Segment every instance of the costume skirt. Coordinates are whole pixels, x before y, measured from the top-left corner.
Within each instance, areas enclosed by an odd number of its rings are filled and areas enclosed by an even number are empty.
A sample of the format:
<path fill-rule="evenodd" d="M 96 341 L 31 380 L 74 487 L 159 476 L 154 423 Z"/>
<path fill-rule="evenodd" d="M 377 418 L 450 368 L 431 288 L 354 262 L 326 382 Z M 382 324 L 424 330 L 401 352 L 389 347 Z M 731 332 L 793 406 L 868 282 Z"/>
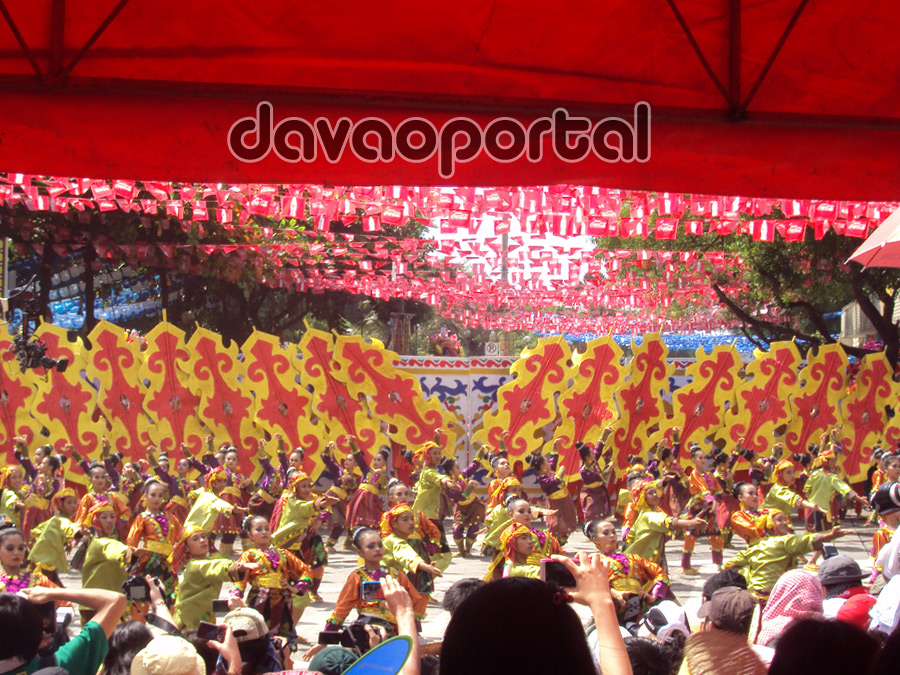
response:
<path fill-rule="evenodd" d="M 379 497 L 372 493 L 362 489 L 358 489 L 351 500 L 348 509 L 349 530 L 361 525 L 372 528 L 376 530 L 380 528 L 380 522 L 383 511 L 381 501 Z"/>
<path fill-rule="evenodd" d="M 328 559 L 324 544 L 320 535 L 316 532 L 310 532 L 309 529 L 302 539 L 300 543 L 299 557 L 312 569 L 322 568 L 327 563 Z"/>
<path fill-rule="evenodd" d="M 466 504 L 457 504 L 454 514 L 454 524 L 453 533 L 454 539 L 461 539 L 465 537 L 475 539 L 475 533 L 485 521 L 485 508 L 484 503 L 477 498 Z"/>
<path fill-rule="evenodd" d="M 583 513 L 583 519 L 585 523 L 595 520 L 603 519 L 609 517 L 611 513 L 611 501 L 606 487 L 601 485 L 600 487 L 582 488 L 580 494 L 581 505 Z"/>
<path fill-rule="evenodd" d="M 548 515 L 546 519 L 548 531 L 558 539 L 567 539 L 569 535 L 577 529 L 578 518 L 574 502 L 570 495 L 560 499 L 547 499 L 549 509 L 554 509 L 558 512 L 553 515 Z"/>
<path fill-rule="evenodd" d="M 269 628 L 269 635 L 277 635 L 287 638 L 292 645 L 296 640 L 292 616 L 292 595 L 289 589 L 267 588 L 252 587 L 247 598 L 247 606 L 257 610 L 262 614 Z"/>

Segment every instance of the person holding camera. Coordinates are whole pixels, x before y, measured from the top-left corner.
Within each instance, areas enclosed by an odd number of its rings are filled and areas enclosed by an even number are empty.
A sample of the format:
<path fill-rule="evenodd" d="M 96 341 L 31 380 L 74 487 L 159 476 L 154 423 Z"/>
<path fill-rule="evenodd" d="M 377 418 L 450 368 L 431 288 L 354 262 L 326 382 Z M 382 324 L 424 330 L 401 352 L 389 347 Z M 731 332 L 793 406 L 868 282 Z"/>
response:
<path fill-rule="evenodd" d="M 122 594 L 99 589 L 83 590 L 56 588 L 30 587 L 16 594 L 10 593 L 0 594 L 0 675 L 29 675 L 40 668 L 54 666 L 65 669 L 71 675 L 95 675 L 103 662 L 108 649 L 108 638 L 126 609 L 126 600 Z M 38 605 L 67 602 L 89 608 L 94 618 L 84 624 L 81 632 L 61 647 L 48 659 L 39 658 L 38 653 L 44 640 L 48 638 Z"/>

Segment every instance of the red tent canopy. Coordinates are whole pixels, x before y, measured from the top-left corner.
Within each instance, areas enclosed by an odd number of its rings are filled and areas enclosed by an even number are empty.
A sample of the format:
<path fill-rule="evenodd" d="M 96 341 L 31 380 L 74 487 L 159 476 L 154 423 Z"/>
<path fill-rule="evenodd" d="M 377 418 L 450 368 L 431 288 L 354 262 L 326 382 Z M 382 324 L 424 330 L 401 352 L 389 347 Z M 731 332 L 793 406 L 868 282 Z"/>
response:
<path fill-rule="evenodd" d="M 0 170 L 41 174 L 197 181 L 503 185 L 581 183 L 698 193 L 887 200 L 900 199 L 900 41 L 896 37 L 900 5 L 891 0 L 860 4 L 777 0 L 753 4 L 736 0 L 641 0 L 579 1 L 559 7 L 536 1 L 461 0 L 451 6 L 415 1 L 298 3 L 284 0 L 232 3 L 191 0 L 3 0 L 0 9 Z M 237 161 L 225 141 L 233 122 L 253 114 L 262 99 L 273 103 L 275 118 L 383 118 L 395 128 L 407 117 L 423 116 L 439 127 L 448 119 L 466 115 L 485 127 L 490 120 L 509 114 L 526 124 L 559 108 L 597 120 L 615 115 L 629 119 L 636 103 L 646 101 L 652 109 L 650 161 L 606 163 L 595 156 L 571 164 L 555 157 L 546 138 L 542 160 L 498 163 L 483 153 L 442 180 L 437 161 L 367 163 L 347 152 L 333 164 L 320 153 L 314 162 L 288 163 L 272 153 L 256 164 Z"/>

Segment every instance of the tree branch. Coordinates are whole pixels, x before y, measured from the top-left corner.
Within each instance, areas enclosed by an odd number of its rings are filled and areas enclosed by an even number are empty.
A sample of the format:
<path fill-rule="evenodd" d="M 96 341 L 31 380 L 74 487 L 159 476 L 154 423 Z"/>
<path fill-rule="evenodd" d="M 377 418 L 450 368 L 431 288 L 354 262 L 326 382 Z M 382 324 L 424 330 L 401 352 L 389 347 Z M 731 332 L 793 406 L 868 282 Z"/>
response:
<path fill-rule="evenodd" d="M 745 324 L 760 332 L 761 336 L 766 340 L 766 336 L 762 332 L 763 328 L 774 334 L 787 338 L 793 338 L 818 345 L 822 341 L 813 336 L 784 325 L 769 321 L 761 320 L 751 315 L 737 304 L 716 284 L 712 284 L 711 287 L 719 299 L 729 310 L 733 314 Z"/>
<path fill-rule="evenodd" d="M 788 309 L 804 309 L 809 319 L 813 325 L 820 333 L 823 337 L 826 343 L 831 343 L 835 342 L 832 336 L 823 316 L 820 311 L 815 308 L 812 304 L 807 301 L 793 301 L 784 306 Z"/>

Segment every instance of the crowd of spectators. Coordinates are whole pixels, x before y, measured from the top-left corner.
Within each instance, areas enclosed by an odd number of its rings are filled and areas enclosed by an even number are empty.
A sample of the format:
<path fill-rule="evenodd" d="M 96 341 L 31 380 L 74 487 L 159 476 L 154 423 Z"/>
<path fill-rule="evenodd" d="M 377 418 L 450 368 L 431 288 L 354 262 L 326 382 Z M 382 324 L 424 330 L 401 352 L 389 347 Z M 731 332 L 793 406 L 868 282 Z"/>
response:
<path fill-rule="evenodd" d="M 728 569 L 707 580 L 699 613 L 703 627 L 691 633 L 682 609 L 661 603 L 648 614 L 638 635 L 624 635 L 617 622 L 615 593 L 609 589 L 608 571 L 599 555 L 581 554 L 577 560 L 558 557 L 576 579 L 574 588 L 562 588 L 535 579 L 512 577 L 489 583 L 469 578 L 456 583 L 445 595 L 443 605 L 452 615 L 441 644 L 420 645 L 412 603 L 406 590 L 390 576 L 380 581 L 384 593 L 409 656 L 378 667 L 405 675 L 478 675 L 559 673 L 593 675 L 759 675 L 823 675 L 852 672 L 862 675 L 894 674 L 900 661 L 900 632 L 885 633 L 883 624 L 871 630 L 867 616 L 874 602 L 859 582 L 862 576 L 855 561 L 839 556 L 825 562 L 818 577 L 798 569 L 782 576 L 761 613 L 742 576 Z M 97 675 L 258 675 L 283 672 L 298 673 L 286 642 L 271 635 L 264 618 L 253 609 L 243 608 L 226 613 L 213 640 L 195 631 L 181 635 L 157 591 L 151 591 L 152 616 L 149 621 L 122 620 L 132 610 L 123 595 L 108 591 L 34 587 L 15 593 L 0 593 L 0 675 Z M 387 637 L 369 625 L 366 631 L 368 644 L 334 645 L 316 651 L 304 670 L 330 675 L 340 675 Z M 56 608 L 69 603 L 93 610 L 93 617 L 71 638 L 57 625 Z M 587 605 L 593 618 L 587 632 L 571 603 Z"/>

